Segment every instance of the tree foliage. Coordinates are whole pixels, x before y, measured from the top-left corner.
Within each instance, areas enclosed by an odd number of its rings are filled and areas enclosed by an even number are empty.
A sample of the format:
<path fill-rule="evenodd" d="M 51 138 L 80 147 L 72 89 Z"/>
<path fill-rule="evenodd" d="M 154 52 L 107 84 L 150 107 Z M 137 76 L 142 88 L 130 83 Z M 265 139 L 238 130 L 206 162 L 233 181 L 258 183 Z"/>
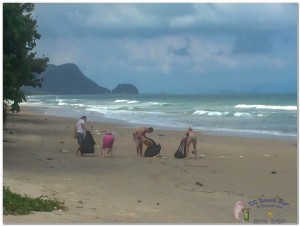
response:
<path fill-rule="evenodd" d="M 36 53 L 32 51 L 36 45 L 36 40 L 40 39 L 41 35 L 37 31 L 37 20 L 33 18 L 31 13 L 34 9 L 34 4 L 30 3 L 3 3 L 3 95 L 4 109 L 7 102 L 11 102 L 10 109 L 13 112 L 19 112 L 20 108 L 19 103 L 26 101 L 25 95 L 21 88 L 23 86 L 41 87 L 42 80 L 37 76 L 45 70 L 49 59 L 45 57 L 43 58 L 37 58 Z"/>

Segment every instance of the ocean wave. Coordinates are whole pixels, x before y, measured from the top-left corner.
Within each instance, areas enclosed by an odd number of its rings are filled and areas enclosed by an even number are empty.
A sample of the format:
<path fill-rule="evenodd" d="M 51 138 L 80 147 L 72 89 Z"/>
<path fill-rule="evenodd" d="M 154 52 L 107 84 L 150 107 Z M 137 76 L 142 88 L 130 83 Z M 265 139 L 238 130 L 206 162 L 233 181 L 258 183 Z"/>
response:
<path fill-rule="evenodd" d="M 79 107 L 84 107 L 86 105 L 82 104 L 70 104 L 70 106 Z"/>
<path fill-rule="evenodd" d="M 34 105 L 38 106 L 42 106 L 43 104 L 43 102 L 24 102 L 20 103 L 21 107 L 22 105 L 27 106 L 36 106 Z M 11 103 L 12 105 L 12 102 Z"/>
<path fill-rule="evenodd" d="M 40 102 L 42 100 L 39 98 L 27 98 L 29 97 L 26 98 L 27 102 L 36 101 Z"/>
<path fill-rule="evenodd" d="M 147 106 L 145 107 L 149 106 L 151 107 L 152 106 L 167 106 L 171 105 L 169 103 L 153 102 L 142 102 L 135 100 L 119 99 L 118 99 L 114 101 L 114 103 L 118 103 L 131 104 L 135 104 L 139 103 L 142 106 Z"/>
<path fill-rule="evenodd" d="M 195 115 L 203 115 L 216 116 L 220 116 L 227 115 L 231 112 L 226 112 L 212 111 L 200 110 L 196 110 L 196 111 L 192 113 Z"/>
<path fill-rule="evenodd" d="M 114 103 L 126 103 L 130 104 L 135 103 L 139 103 L 139 101 L 133 100 L 119 99 L 117 100 L 115 100 Z"/>
<path fill-rule="evenodd" d="M 70 105 L 70 104 L 62 102 L 60 102 L 56 105 L 62 106 L 66 106 Z"/>
<path fill-rule="evenodd" d="M 155 102 L 147 102 L 151 105 L 155 105 L 162 106 L 168 106 L 171 105 L 167 103 Z"/>
<path fill-rule="evenodd" d="M 249 113 L 243 112 L 237 112 L 232 115 L 235 117 L 252 117 L 253 115 Z"/>
<path fill-rule="evenodd" d="M 236 108 L 241 108 L 246 109 L 253 108 L 260 109 L 264 109 L 281 110 L 297 110 L 297 106 L 282 106 L 266 105 L 251 105 L 243 104 L 239 104 L 234 107 Z"/>

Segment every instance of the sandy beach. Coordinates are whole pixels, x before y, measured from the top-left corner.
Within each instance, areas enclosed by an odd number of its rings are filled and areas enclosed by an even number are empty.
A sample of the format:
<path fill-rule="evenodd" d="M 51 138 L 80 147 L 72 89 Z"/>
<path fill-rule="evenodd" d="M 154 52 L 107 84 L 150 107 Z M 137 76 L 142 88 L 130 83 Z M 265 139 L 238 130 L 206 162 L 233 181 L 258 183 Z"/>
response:
<path fill-rule="evenodd" d="M 162 145 L 161 158 L 137 158 L 132 137 L 133 129 L 118 124 L 87 121 L 87 128 L 90 129 L 96 142 L 94 154 L 81 157 L 76 156 L 77 143 L 73 136 L 76 119 L 55 117 L 34 112 L 29 108 L 23 107 L 19 114 L 8 115 L 7 129 L 3 131 L 3 184 L 15 192 L 33 197 L 46 196 L 65 202 L 68 210 L 64 211 L 59 210 L 48 213 L 38 212 L 23 216 L 3 216 L 3 224 L 147 224 L 208 224 L 242 223 L 234 218 L 233 208 L 237 201 L 242 201 L 245 208 L 249 208 L 250 214 L 249 223 L 298 223 L 297 198 L 298 158 L 296 141 L 208 135 L 198 132 L 198 159 L 193 159 L 192 154 L 188 160 L 175 159 L 173 155 L 185 133 L 185 128 L 180 131 L 156 130 L 148 136 Z M 104 131 L 112 131 L 115 136 L 114 157 L 100 158 L 100 148 Z"/>

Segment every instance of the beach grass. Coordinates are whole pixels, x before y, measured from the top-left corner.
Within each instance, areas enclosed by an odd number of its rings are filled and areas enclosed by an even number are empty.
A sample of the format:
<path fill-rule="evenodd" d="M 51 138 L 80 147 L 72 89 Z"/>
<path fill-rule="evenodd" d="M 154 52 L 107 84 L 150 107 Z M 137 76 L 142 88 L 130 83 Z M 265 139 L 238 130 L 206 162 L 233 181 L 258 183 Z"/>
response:
<path fill-rule="evenodd" d="M 25 195 L 25 196 L 10 191 L 9 187 L 3 186 L 3 214 L 6 215 L 27 215 L 31 213 L 33 211 L 46 212 L 50 212 L 54 210 L 58 210 L 59 209 L 63 210 L 67 209 L 63 202 L 57 201 L 59 200 L 47 199 L 46 197 L 42 196 L 36 198 L 32 198 Z"/>

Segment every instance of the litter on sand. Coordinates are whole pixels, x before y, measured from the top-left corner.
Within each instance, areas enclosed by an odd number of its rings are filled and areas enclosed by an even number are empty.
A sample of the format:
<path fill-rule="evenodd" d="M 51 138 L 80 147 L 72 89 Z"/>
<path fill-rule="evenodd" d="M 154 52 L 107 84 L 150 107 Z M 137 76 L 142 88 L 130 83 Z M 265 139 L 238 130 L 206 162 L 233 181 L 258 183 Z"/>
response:
<path fill-rule="evenodd" d="M 60 150 L 64 153 L 70 152 L 70 150 L 68 150 L 62 149 L 64 150 Z"/>
<path fill-rule="evenodd" d="M 203 184 L 199 182 L 196 182 L 196 185 L 203 186 Z"/>
<path fill-rule="evenodd" d="M 160 154 L 155 155 L 157 156 L 153 156 L 153 158 L 161 158 L 166 159 L 167 157 L 168 156 L 163 156 Z"/>

